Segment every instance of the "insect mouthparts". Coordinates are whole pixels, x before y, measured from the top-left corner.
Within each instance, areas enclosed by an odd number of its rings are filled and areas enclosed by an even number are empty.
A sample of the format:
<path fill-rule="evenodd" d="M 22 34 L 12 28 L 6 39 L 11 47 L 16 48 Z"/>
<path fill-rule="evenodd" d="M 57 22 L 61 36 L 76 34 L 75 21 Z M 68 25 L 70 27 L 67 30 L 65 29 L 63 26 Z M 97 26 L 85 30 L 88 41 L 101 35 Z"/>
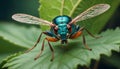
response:
<path fill-rule="evenodd" d="M 62 39 L 61 44 L 67 44 L 67 40 L 63 40 Z"/>

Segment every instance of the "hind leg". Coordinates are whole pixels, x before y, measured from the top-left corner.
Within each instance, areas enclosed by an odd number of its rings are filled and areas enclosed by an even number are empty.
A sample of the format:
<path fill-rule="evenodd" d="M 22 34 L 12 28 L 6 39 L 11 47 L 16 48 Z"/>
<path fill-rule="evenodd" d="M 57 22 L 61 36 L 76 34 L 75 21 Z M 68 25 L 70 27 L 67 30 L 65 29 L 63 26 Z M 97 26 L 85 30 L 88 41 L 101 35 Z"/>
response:
<path fill-rule="evenodd" d="M 87 33 L 92 37 L 97 39 L 98 38 L 103 37 L 101 36 L 95 36 L 85 28 L 84 28 Z"/>

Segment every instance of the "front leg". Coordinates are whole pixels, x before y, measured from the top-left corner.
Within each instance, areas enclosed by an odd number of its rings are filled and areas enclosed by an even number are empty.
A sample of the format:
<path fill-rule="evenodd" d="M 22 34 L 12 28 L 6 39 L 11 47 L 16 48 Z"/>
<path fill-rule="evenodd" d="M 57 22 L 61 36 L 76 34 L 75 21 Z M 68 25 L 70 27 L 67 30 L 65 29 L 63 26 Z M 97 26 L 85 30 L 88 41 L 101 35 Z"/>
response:
<path fill-rule="evenodd" d="M 43 33 L 43 31 L 39 36 L 34 46 L 26 51 L 25 53 L 27 53 L 31 51 L 31 50 L 35 48 L 40 41 L 41 37 Z"/>
<path fill-rule="evenodd" d="M 40 41 L 40 40 L 42 36 L 42 34 L 44 34 L 48 36 L 53 37 L 54 35 L 50 32 L 42 32 L 39 36 L 36 42 L 32 48 L 31 48 L 24 52 L 27 53 L 34 49 Z M 54 42 L 56 39 L 53 39 Z"/>
<path fill-rule="evenodd" d="M 48 42 L 49 47 L 52 53 L 52 56 L 51 61 L 53 61 L 54 57 L 54 51 L 50 43 L 51 42 L 55 42 L 59 40 L 57 38 L 47 37 L 43 40 L 42 47 L 39 53 L 34 59 L 35 60 L 37 60 L 40 56 L 42 53 L 44 49 L 44 44 L 46 39 Z"/>

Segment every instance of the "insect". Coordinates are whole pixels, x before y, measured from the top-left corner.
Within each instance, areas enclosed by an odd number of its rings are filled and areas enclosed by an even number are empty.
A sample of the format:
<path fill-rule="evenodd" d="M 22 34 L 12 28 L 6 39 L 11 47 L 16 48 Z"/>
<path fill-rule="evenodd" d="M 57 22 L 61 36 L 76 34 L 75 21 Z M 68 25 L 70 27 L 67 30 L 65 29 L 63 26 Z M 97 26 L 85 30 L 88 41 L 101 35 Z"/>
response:
<path fill-rule="evenodd" d="M 85 11 L 74 18 L 73 19 L 70 17 L 66 15 L 60 15 L 55 17 L 52 21 L 53 22 L 46 21 L 48 20 L 44 20 L 40 18 L 39 18 L 26 14 L 15 14 L 11 17 L 15 20 L 22 23 L 35 24 L 47 25 L 51 27 L 50 31 L 43 31 L 40 35 L 37 41 L 33 47 L 27 50 L 27 52 L 28 52 L 35 48 L 40 41 L 40 39 L 43 33 L 44 34 L 48 36 L 49 37 L 45 37 L 42 43 L 42 47 L 40 52 L 35 58 L 36 61 L 40 56 L 42 53 L 44 49 L 44 47 L 45 39 L 47 41 L 49 46 L 52 53 L 52 56 L 51 61 L 53 61 L 54 57 L 54 51 L 50 43 L 51 42 L 56 42 L 60 40 L 61 40 L 61 44 L 65 44 L 68 43 L 68 39 L 73 39 L 77 38 L 82 35 L 83 39 L 83 43 L 86 49 L 91 50 L 92 50 L 92 49 L 88 47 L 86 43 L 85 37 L 82 33 L 84 29 L 89 35 L 90 35 L 95 38 L 99 38 L 97 37 L 92 34 L 84 27 L 80 27 L 80 26 L 76 24 L 76 22 L 88 19 L 89 18 L 91 18 L 99 15 L 103 13 L 109 9 L 110 7 L 110 5 L 108 4 L 99 4 L 95 5 L 89 8 Z"/>

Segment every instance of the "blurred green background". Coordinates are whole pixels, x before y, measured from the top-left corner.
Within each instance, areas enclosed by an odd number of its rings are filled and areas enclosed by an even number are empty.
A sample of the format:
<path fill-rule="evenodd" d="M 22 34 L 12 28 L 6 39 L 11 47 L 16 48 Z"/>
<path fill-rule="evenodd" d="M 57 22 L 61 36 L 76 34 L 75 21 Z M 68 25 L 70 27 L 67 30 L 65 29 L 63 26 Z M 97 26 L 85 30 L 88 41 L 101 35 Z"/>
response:
<path fill-rule="evenodd" d="M 0 0 L 0 20 L 5 21 L 12 21 L 11 16 L 15 13 L 25 13 L 30 14 L 34 16 L 38 16 L 38 9 L 39 5 L 38 0 Z"/>
<path fill-rule="evenodd" d="M 38 0 L 0 0 L 0 21 L 12 22 L 13 20 L 11 18 L 12 15 L 16 13 L 24 13 L 39 17 L 38 13 L 38 9 L 39 5 Z M 114 52 L 113 51 L 114 55 L 113 53 L 112 57 L 108 57 L 104 56 L 102 57 L 98 67 L 100 68 L 98 69 L 116 69 L 120 68 L 120 67 L 119 65 L 120 63 L 120 53 Z M 111 18 L 108 22 L 106 26 L 104 27 L 102 31 L 105 31 L 107 29 L 112 29 L 110 28 L 115 29 L 116 27 L 120 27 L 120 4 L 119 6 L 116 10 L 112 17 Z M 115 67 L 118 66 L 119 66 L 119 67 Z M 94 61 L 93 62 L 94 64 Z"/>

